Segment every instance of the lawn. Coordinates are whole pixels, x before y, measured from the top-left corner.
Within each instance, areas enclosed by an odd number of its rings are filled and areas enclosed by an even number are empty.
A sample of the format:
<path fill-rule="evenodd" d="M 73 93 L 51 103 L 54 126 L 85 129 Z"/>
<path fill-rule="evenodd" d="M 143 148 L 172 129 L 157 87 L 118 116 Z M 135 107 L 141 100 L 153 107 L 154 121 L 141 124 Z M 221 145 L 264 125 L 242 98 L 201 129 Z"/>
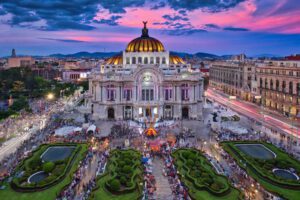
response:
<path fill-rule="evenodd" d="M 54 200 L 56 197 L 62 190 L 65 187 L 72 181 L 73 173 L 77 170 L 79 162 L 85 157 L 88 148 L 88 144 L 73 144 L 75 145 L 79 145 L 80 149 L 74 157 L 74 158 L 71 163 L 71 166 L 69 171 L 67 171 L 65 178 L 63 178 L 60 182 L 49 188 L 41 191 L 35 192 L 29 192 L 25 193 L 17 192 L 11 188 L 11 187 L 9 183 L 5 183 L 3 184 L 7 187 L 3 190 L 0 190 L 0 195 L 1 199 L 10 200 Z"/>
<path fill-rule="evenodd" d="M 143 170 L 141 162 L 141 155 L 139 152 L 129 149 L 131 150 L 113 150 L 110 155 L 106 169 L 105 173 L 97 178 L 97 185 L 91 195 L 90 199 L 96 200 L 100 199 L 119 200 L 132 200 L 141 199 L 143 186 Z M 113 183 L 111 183 L 115 181 L 119 182 L 118 187 L 114 188 Z M 127 167 L 130 166 L 130 168 Z"/>
<path fill-rule="evenodd" d="M 216 173 L 213 167 L 207 159 L 201 153 L 201 152 L 195 149 L 179 149 L 172 153 L 172 157 L 174 158 L 175 164 L 183 182 L 189 189 L 189 194 L 192 199 L 199 200 L 212 200 L 216 199 L 225 200 L 229 200 L 240 199 L 241 193 L 236 189 L 232 187 L 225 176 Z"/>
<path fill-rule="evenodd" d="M 256 180 L 267 190 L 272 193 L 285 199 L 299 199 L 300 193 L 300 184 L 299 180 L 289 180 L 281 178 L 272 173 L 272 169 L 276 168 L 285 169 L 293 168 L 299 176 L 300 168 L 300 162 L 295 159 L 283 151 L 271 144 L 262 142 L 242 141 L 236 142 L 225 142 L 221 143 L 225 151 L 226 151 L 235 159 L 239 166 L 245 169 L 251 177 L 252 177 Z M 245 153 L 235 146 L 237 144 L 259 144 L 263 145 L 275 153 L 277 157 L 270 159 L 263 159 L 253 158 Z"/>

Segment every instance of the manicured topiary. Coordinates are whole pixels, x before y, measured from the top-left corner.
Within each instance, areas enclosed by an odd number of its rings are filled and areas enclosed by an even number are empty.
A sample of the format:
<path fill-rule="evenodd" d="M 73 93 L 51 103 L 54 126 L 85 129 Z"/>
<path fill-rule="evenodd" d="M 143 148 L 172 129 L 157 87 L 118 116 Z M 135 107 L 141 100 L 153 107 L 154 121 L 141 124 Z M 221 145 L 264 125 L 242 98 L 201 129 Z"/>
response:
<path fill-rule="evenodd" d="M 122 160 L 121 159 L 118 163 L 119 167 L 123 167 L 125 164 L 126 163 Z"/>
<path fill-rule="evenodd" d="M 187 165 L 190 167 L 194 165 L 194 161 L 192 159 L 188 159 L 187 161 Z"/>
<path fill-rule="evenodd" d="M 125 176 L 121 176 L 120 179 L 121 184 L 124 185 L 126 184 L 127 180 Z"/>
<path fill-rule="evenodd" d="M 43 164 L 42 168 L 44 172 L 48 173 L 52 172 L 55 166 L 56 165 L 52 162 L 47 162 Z"/>
<path fill-rule="evenodd" d="M 118 191 L 119 190 L 121 185 L 119 180 L 117 179 L 115 179 L 111 181 L 110 186 L 111 190 L 116 191 Z"/>
<path fill-rule="evenodd" d="M 29 163 L 29 167 L 33 169 L 35 169 L 39 166 L 40 166 L 42 162 L 40 158 L 36 156 L 36 157 L 33 158 Z"/>
<path fill-rule="evenodd" d="M 125 158 L 124 161 L 126 164 L 126 165 L 130 165 L 132 162 L 132 160 L 128 158 Z"/>
<path fill-rule="evenodd" d="M 131 172 L 131 167 L 129 165 L 125 165 L 122 170 L 124 173 L 128 173 Z"/>

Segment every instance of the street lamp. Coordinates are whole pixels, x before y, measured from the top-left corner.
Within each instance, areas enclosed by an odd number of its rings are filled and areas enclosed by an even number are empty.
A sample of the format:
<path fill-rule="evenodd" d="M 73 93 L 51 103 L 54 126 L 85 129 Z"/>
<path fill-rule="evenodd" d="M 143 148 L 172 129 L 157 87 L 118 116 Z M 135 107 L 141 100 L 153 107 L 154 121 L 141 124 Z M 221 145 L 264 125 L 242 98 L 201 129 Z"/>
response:
<path fill-rule="evenodd" d="M 54 94 L 53 93 L 49 93 L 48 95 L 47 93 L 47 99 L 50 100 L 54 99 Z"/>

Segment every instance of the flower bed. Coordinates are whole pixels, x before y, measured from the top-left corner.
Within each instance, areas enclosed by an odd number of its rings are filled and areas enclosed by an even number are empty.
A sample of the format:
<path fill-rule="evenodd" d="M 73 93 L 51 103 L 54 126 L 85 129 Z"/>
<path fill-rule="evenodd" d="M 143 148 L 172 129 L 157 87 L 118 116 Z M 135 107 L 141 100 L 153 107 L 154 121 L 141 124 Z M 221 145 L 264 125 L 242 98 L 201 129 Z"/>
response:
<path fill-rule="evenodd" d="M 222 145 L 224 149 L 233 157 L 242 168 L 246 169 L 248 173 L 260 183 L 266 189 L 275 194 L 286 199 L 293 199 L 300 194 L 300 184 L 299 180 L 285 179 L 279 177 L 274 174 L 273 169 L 277 168 L 284 169 L 288 169 L 292 168 L 295 170 L 295 174 L 300 175 L 300 163 L 295 159 L 276 147 L 274 145 L 262 142 L 244 141 L 239 141 L 237 142 L 223 142 Z M 270 150 L 276 154 L 276 157 L 269 159 L 260 159 L 252 157 L 243 152 L 237 148 L 236 144 L 258 144 L 263 145 Z"/>
<path fill-rule="evenodd" d="M 178 171 L 180 172 L 181 179 L 189 188 L 189 194 L 191 198 L 196 199 L 205 193 L 208 199 L 222 198 L 227 199 L 239 199 L 239 193 L 236 189 L 232 188 L 228 181 L 226 177 L 221 175 L 216 174 L 215 170 L 209 162 L 198 150 L 194 149 L 179 149 L 172 154 Z"/>
<path fill-rule="evenodd" d="M 142 185 L 139 183 L 143 183 L 143 179 L 142 174 L 143 170 L 141 162 L 141 155 L 139 152 L 129 149 L 131 150 L 113 150 L 110 155 L 106 168 L 106 172 L 98 178 L 97 185 L 94 191 L 91 196 L 91 199 L 107 198 L 108 199 L 138 199 L 142 194 Z"/>

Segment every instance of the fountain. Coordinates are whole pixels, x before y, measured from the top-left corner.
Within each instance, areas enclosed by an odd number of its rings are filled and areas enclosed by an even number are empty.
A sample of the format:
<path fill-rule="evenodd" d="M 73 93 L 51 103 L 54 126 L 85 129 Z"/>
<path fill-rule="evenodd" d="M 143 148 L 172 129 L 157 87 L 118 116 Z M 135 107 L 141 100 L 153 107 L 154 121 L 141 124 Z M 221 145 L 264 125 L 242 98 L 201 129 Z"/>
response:
<path fill-rule="evenodd" d="M 54 162 L 59 160 L 63 160 L 70 156 L 71 155 L 75 148 L 74 146 L 52 146 L 54 147 L 49 147 L 41 156 L 40 158 L 44 161 L 42 162 L 50 162 L 48 161 Z"/>
<path fill-rule="evenodd" d="M 272 159 L 276 158 L 276 154 L 264 145 L 260 144 L 235 144 L 236 147 L 241 151 L 249 156 L 254 157 L 252 158 L 263 159 Z"/>
<path fill-rule="evenodd" d="M 291 171 L 286 169 L 282 169 L 276 168 L 271 171 L 277 176 L 284 179 L 295 180 L 299 180 L 299 176 Z"/>
<path fill-rule="evenodd" d="M 29 182 L 27 183 L 38 183 L 48 177 L 48 174 L 47 173 L 43 171 L 38 171 L 40 172 L 37 172 L 33 174 L 29 177 L 27 181 Z"/>

